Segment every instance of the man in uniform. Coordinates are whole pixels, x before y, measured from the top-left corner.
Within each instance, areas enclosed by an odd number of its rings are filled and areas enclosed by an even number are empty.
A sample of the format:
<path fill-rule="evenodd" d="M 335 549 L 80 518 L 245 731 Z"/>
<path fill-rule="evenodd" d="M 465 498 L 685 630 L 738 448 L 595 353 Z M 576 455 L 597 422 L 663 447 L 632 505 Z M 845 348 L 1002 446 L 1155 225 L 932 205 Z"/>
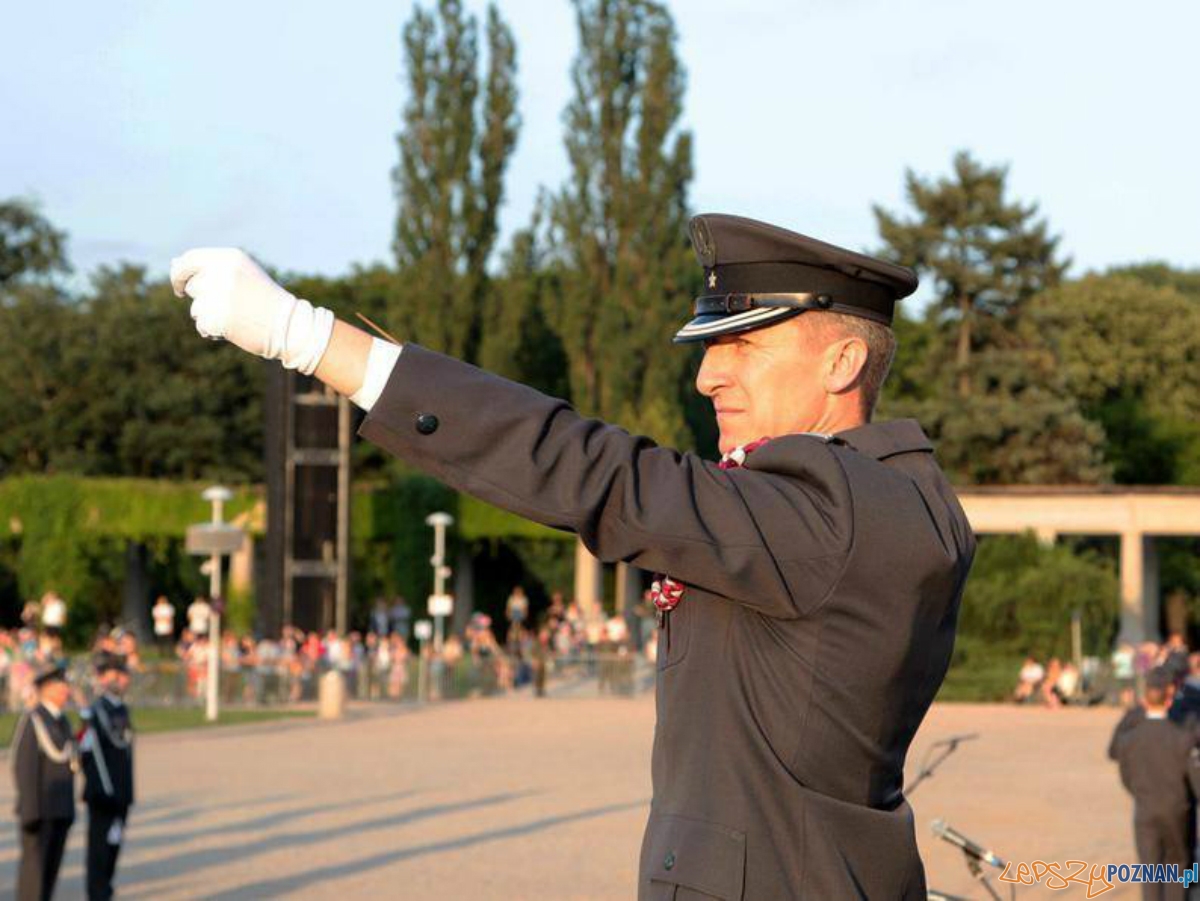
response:
<path fill-rule="evenodd" d="M 38 700 L 36 706 L 22 714 L 15 729 L 12 744 L 12 760 L 16 793 L 16 814 L 21 843 L 21 859 L 18 871 L 17 898 L 21 901 L 43 901 L 52 897 L 68 834 L 75 816 L 74 773 L 77 767 L 76 748 L 64 709 L 71 695 L 65 672 L 59 664 L 43 664 L 34 677 Z"/>
<path fill-rule="evenodd" d="M 690 238 L 704 272 L 705 293 L 675 340 L 706 342 L 696 388 L 712 400 L 720 433 L 721 464 L 671 450 L 575 413 L 566 403 L 411 344 L 400 346 L 370 337 L 275 285 L 244 252 L 226 249 L 191 250 L 171 264 L 176 293 L 190 296 L 198 330 L 320 378 L 370 412 L 360 433 L 453 487 L 547 525 L 574 531 L 597 557 L 660 572 L 655 600 L 664 624 L 660 631 L 652 809 L 642 847 L 638 897 L 752 899 L 924 898 L 924 874 L 902 785 L 906 751 L 949 666 L 960 596 L 974 551 L 974 535 L 916 422 L 869 423 L 895 347 L 890 325 L 895 302 L 917 287 L 909 270 L 753 220 L 708 214 L 693 219 Z"/>
<path fill-rule="evenodd" d="M 96 660 L 96 685 L 99 695 L 90 707 L 84 711 L 85 727 L 80 747 L 84 774 L 84 800 L 87 805 L 89 818 L 86 875 L 87 890 L 89 901 L 105 901 L 113 897 L 113 880 L 129 810 L 134 801 L 133 776 L 133 733 L 131 717 L 123 698 L 130 682 L 125 658 L 111 653 L 100 653 Z"/>
<path fill-rule="evenodd" d="M 1133 795 L 1135 842 L 1140 863 L 1176 865 L 1182 870 L 1192 864 L 1191 842 L 1193 806 L 1192 793 L 1198 775 L 1195 746 L 1196 732 L 1172 721 L 1168 715 L 1174 692 L 1174 674 L 1160 667 L 1148 674 L 1143 698 L 1139 707 L 1129 711 L 1116 728 L 1109 749 L 1109 757 L 1118 762 L 1122 784 Z M 1145 901 L 1184 901 L 1184 886 L 1176 883 L 1143 883 L 1142 893 Z"/>

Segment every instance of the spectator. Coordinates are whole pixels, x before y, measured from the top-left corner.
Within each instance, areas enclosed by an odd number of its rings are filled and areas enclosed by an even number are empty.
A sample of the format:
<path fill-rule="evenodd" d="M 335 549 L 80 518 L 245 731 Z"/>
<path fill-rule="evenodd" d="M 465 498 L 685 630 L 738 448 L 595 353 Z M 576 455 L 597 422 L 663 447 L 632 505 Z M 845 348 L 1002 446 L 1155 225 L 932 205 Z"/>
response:
<path fill-rule="evenodd" d="M 127 669 L 135 674 L 143 670 L 137 639 L 133 632 L 122 629 L 117 629 L 112 632 L 113 645 L 117 655 L 123 657 Z"/>
<path fill-rule="evenodd" d="M 370 622 L 370 632 L 380 637 L 386 637 L 390 631 L 390 620 L 388 608 L 386 602 L 383 598 L 378 598 L 375 602 L 371 613 Z"/>
<path fill-rule="evenodd" d="M 457 635 L 451 635 L 443 642 L 442 659 L 449 668 L 453 669 L 464 656 L 464 650 L 462 642 Z"/>
<path fill-rule="evenodd" d="M 389 612 L 392 633 L 400 636 L 406 643 L 409 639 L 412 613 L 405 599 L 401 596 L 397 596 Z"/>
<path fill-rule="evenodd" d="M 1175 683 L 1179 685 L 1188 673 L 1188 648 L 1182 636 L 1178 633 L 1171 633 L 1160 651 L 1160 665 Z"/>
<path fill-rule="evenodd" d="M 387 693 L 390 698 L 397 700 L 403 697 L 408 679 L 408 670 L 409 652 L 406 643 L 397 635 L 391 635 L 387 649 L 390 666 L 388 673 Z"/>
<path fill-rule="evenodd" d="M 41 620 L 41 605 L 35 600 L 30 599 L 25 602 L 20 615 L 20 620 L 23 627 L 30 629 L 37 629 Z"/>
<path fill-rule="evenodd" d="M 174 637 L 176 612 L 174 606 L 165 595 L 160 595 L 152 609 L 153 631 L 161 650 L 165 651 L 170 645 Z"/>
<path fill-rule="evenodd" d="M 53 591 L 48 591 L 43 596 L 40 603 L 42 625 L 45 632 L 53 638 L 58 638 L 65 627 L 67 619 L 67 606 L 65 601 Z"/>
<path fill-rule="evenodd" d="M 1114 681 L 1118 694 L 1118 701 L 1121 706 L 1129 708 L 1133 704 L 1135 697 L 1136 675 L 1135 671 L 1136 651 L 1131 643 L 1123 641 L 1118 644 L 1111 657 L 1112 673 Z"/>
<path fill-rule="evenodd" d="M 1190 724 L 1193 729 L 1200 727 L 1200 653 L 1191 653 L 1188 659 L 1188 672 L 1175 696 L 1174 702 L 1171 710 L 1171 719 L 1179 723 Z"/>
<path fill-rule="evenodd" d="M 546 614 L 547 619 L 546 623 L 550 628 L 552 632 L 557 626 L 558 622 L 564 618 L 566 613 L 566 608 L 562 591 L 555 590 L 551 595 L 549 604 Z"/>
<path fill-rule="evenodd" d="M 506 617 L 510 626 L 510 630 L 514 628 L 519 632 L 528 618 L 529 610 L 529 600 L 522 586 L 517 585 L 512 590 L 506 601 Z"/>
<path fill-rule="evenodd" d="M 1134 836 L 1139 859 L 1144 864 L 1177 865 L 1181 871 L 1192 862 L 1190 791 L 1196 780 L 1193 733 L 1169 721 L 1167 714 L 1174 690 L 1173 675 L 1161 669 L 1147 673 L 1141 709 L 1131 709 L 1118 725 L 1109 748 L 1109 757 L 1119 763 L 1121 781 L 1134 799 Z M 1169 898 L 1184 901 L 1185 888 L 1176 884 L 1143 885 L 1143 898 Z"/>
<path fill-rule="evenodd" d="M 202 596 L 196 597 L 187 609 L 187 617 L 190 630 L 197 638 L 208 635 L 213 609 L 207 598 Z"/>
<path fill-rule="evenodd" d="M 532 650 L 534 691 L 536 697 L 545 697 L 547 673 L 552 655 L 552 628 L 549 622 L 538 629 L 535 643 Z"/>
<path fill-rule="evenodd" d="M 1062 706 L 1062 700 L 1057 691 L 1059 679 L 1062 673 L 1062 664 L 1058 658 L 1052 658 L 1047 665 L 1045 675 L 1040 687 L 1040 692 L 1043 702 L 1052 709 L 1056 709 Z"/>
<path fill-rule="evenodd" d="M 1054 690 L 1060 701 L 1065 704 L 1074 703 L 1080 699 L 1082 685 L 1079 671 L 1072 661 L 1064 664 L 1055 685 Z"/>
<path fill-rule="evenodd" d="M 257 675 L 255 688 L 259 701 L 281 700 L 280 687 L 282 683 L 281 675 L 284 668 L 279 644 L 274 640 L 264 637 L 259 640 L 255 647 L 255 670 Z"/>

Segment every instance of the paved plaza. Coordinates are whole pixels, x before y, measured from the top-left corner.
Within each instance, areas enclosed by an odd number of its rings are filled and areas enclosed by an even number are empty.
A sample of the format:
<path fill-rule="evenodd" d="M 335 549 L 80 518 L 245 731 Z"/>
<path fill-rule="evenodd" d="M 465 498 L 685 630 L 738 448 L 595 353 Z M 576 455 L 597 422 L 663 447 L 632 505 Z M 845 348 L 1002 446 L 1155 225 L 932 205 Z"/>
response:
<path fill-rule="evenodd" d="M 300 721 L 143 737 L 138 745 L 138 803 L 118 873 L 121 898 L 501 899 L 630 899 L 635 894 L 637 853 L 650 799 L 649 760 L 654 714 L 652 696 L 632 700 L 507 698 L 454 703 L 422 709 L 364 706 L 339 723 Z M 956 851 L 930 836 L 929 824 L 936 816 L 1013 860 L 1131 861 L 1130 806 L 1104 753 L 1117 710 L 1055 710 L 965 705 L 935 707 L 913 747 L 910 773 L 931 743 L 949 734 L 979 732 L 912 797 L 931 886 L 959 894 L 982 898 Z M 82 809 L 60 881 L 59 898 L 82 898 Z M 0 839 L 0 897 L 12 890 L 17 856 L 12 821 Z M 1023 889 L 1017 898 L 1085 898 L 1083 888 Z M 11 783 L 2 779 L 0 806 L 11 811 Z M 1103 894 L 1106 899 L 1137 898 L 1131 886 Z"/>

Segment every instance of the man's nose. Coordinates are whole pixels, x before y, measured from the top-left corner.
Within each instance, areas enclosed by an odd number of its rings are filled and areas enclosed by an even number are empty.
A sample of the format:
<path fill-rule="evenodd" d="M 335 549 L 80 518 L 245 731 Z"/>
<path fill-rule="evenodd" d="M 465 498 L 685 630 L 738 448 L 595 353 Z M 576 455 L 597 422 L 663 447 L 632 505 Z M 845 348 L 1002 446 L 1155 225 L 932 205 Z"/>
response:
<path fill-rule="evenodd" d="M 726 368 L 722 362 L 724 355 L 722 351 L 722 345 L 709 345 L 706 349 L 696 377 L 696 387 L 699 393 L 705 396 L 711 397 L 721 388 L 727 384 Z"/>

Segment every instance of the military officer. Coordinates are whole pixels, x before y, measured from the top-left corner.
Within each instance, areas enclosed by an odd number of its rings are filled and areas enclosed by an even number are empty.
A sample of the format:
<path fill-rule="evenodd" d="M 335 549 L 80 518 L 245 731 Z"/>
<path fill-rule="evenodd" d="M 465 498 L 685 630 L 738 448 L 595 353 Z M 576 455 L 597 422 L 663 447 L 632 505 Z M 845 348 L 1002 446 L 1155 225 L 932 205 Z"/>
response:
<path fill-rule="evenodd" d="M 1181 870 L 1192 864 L 1190 843 L 1193 790 L 1200 777 L 1197 764 L 1195 731 L 1173 722 L 1168 715 L 1174 692 L 1173 675 L 1162 668 L 1149 672 L 1141 705 L 1128 712 L 1116 728 L 1109 749 L 1109 757 L 1118 762 L 1121 782 L 1134 798 L 1134 834 L 1139 861 L 1149 864 L 1177 864 Z M 1142 890 L 1145 901 L 1182 901 L 1185 896 L 1184 886 L 1172 883 L 1145 883 Z"/>
<path fill-rule="evenodd" d="M 18 871 L 17 898 L 21 901 L 43 901 L 52 897 L 69 831 L 75 817 L 74 774 L 77 768 L 76 747 L 65 711 L 71 693 L 64 669 L 56 663 L 42 664 L 36 671 L 34 681 L 38 704 L 20 716 L 12 741 L 12 760 L 16 793 L 16 813 L 21 843 L 21 859 Z"/>
<path fill-rule="evenodd" d="M 105 901 L 113 897 L 113 880 L 129 811 L 134 802 L 133 767 L 133 729 L 130 712 L 123 698 L 130 682 L 125 659 L 120 655 L 103 652 L 95 660 L 97 699 L 84 711 L 85 727 L 80 746 L 84 777 L 84 796 L 89 818 L 86 875 L 87 894 L 90 901 Z"/>
<path fill-rule="evenodd" d="M 172 262 L 174 290 L 190 297 L 198 331 L 316 376 L 370 411 L 360 433 L 453 487 L 547 525 L 574 531 L 597 557 L 657 571 L 655 603 L 661 613 L 652 809 L 643 840 L 638 892 L 641 899 L 924 898 L 926 884 L 902 783 L 905 753 L 949 666 L 960 596 L 974 551 L 974 535 L 916 422 L 871 423 L 872 410 L 893 355 L 893 305 L 917 287 L 909 270 L 760 222 L 725 215 L 703 215 L 689 228 L 706 286 L 676 342 L 704 341 L 705 353 L 695 386 L 713 402 L 724 460 L 713 463 L 575 414 L 566 403 L 422 348 L 373 339 L 275 285 L 245 253 L 227 249 L 193 250 Z"/>

